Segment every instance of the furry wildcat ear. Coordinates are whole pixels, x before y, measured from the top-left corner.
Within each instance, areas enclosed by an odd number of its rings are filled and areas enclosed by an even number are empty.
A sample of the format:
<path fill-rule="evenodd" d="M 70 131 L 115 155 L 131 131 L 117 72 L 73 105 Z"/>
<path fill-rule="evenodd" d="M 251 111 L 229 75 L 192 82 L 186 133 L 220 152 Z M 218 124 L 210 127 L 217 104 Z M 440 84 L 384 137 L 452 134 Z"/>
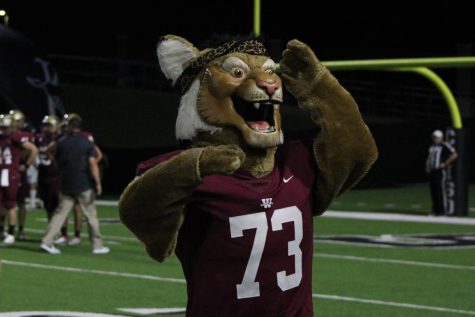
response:
<path fill-rule="evenodd" d="M 178 36 L 172 35 L 167 35 L 161 38 L 157 46 L 157 54 L 161 70 L 168 79 L 172 80 L 172 84 L 174 85 L 179 77 L 183 72 L 188 63 L 198 55 L 199 51 L 188 41 Z"/>

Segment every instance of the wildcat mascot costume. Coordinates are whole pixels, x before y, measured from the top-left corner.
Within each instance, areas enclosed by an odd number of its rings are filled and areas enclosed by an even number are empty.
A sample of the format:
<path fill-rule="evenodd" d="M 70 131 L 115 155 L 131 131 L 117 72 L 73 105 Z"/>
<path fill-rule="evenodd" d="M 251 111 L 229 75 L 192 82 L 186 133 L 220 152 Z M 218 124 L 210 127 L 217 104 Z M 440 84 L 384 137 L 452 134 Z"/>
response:
<path fill-rule="evenodd" d="M 128 185 L 121 197 L 119 208 L 121 220 L 144 244 L 149 255 L 160 262 L 175 252 L 181 262 L 187 282 L 187 316 L 313 316 L 312 297 L 313 217 L 321 215 L 336 197 L 356 184 L 365 174 L 376 159 L 377 151 L 373 137 L 364 122 L 353 98 L 321 63 L 307 45 L 297 40 L 290 41 L 283 53 L 278 76 L 275 62 L 268 57 L 265 47 L 259 40 L 233 40 L 215 48 L 199 51 L 188 41 L 177 36 L 169 35 L 161 38 L 157 48 L 158 59 L 162 71 L 182 93 L 176 125 L 176 139 L 190 143 L 186 149 L 165 154 L 139 164 L 137 177 Z M 284 87 L 296 98 L 300 107 L 308 112 L 319 131 L 315 138 L 283 143 L 280 110 Z"/>

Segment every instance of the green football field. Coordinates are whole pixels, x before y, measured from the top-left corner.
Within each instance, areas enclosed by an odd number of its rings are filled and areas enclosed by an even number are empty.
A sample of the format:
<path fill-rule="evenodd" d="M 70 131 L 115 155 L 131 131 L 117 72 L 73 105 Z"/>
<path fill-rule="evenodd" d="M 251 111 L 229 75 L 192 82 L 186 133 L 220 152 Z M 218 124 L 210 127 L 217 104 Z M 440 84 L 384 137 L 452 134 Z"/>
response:
<path fill-rule="evenodd" d="M 383 217 L 379 220 L 355 219 L 351 217 L 336 218 L 331 214 L 315 219 L 315 253 L 313 269 L 313 296 L 316 316 L 475 316 L 475 246 L 475 221 L 472 217 L 463 224 L 433 223 L 432 218 L 420 215 L 427 215 L 429 204 L 425 185 L 405 189 L 355 190 L 339 198 L 330 209 L 398 213 L 405 213 L 410 219 L 389 221 Z M 99 206 L 101 228 L 106 244 L 113 250 L 107 255 L 92 255 L 84 232 L 81 246 L 61 247 L 62 255 L 50 255 L 39 251 L 39 240 L 46 225 L 45 213 L 40 211 L 30 212 L 28 216 L 28 240 L 8 247 L 0 246 L 2 263 L 0 277 L 0 316 L 95 316 L 90 314 L 80 315 L 76 312 L 129 316 L 158 316 L 164 308 L 184 308 L 186 304 L 186 288 L 178 259 L 173 256 L 160 265 L 147 257 L 142 246 L 119 221 L 116 207 Z M 445 246 L 446 238 L 458 234 L 459 245 Z M 430 237 L 437 234 L 436 238 L 427 240 L 416 236 Z M 426 244 L 414 246 L 422 241 L 430 241 Z M 136 309 L 149 309 L 140 313 Z M 30 313 L 12 314 L 26 311 Z M 180 312 L 175 316 L 185 316 Z M 394 243 L 399 246 L 387 246 Z"/>

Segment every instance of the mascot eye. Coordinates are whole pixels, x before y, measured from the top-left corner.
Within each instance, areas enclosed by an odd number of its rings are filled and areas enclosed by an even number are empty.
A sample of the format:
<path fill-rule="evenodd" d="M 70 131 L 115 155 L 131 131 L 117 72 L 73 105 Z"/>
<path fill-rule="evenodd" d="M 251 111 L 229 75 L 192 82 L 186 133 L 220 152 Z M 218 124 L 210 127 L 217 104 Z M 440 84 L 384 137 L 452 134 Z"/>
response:
<path fill-rule="evenodd" d="M 265 71 L 266 73 L 271 75 L 274 74 L 274 70 L 272 69 L 266 69 Z"/>
<path fill-rule="evenodd" d="M 243 77 L 244 73 L 242 69 L 238 68 L 234 68 L 232 72 L 233 72 L 233 74 L 236 78 L 240 78 Z"/>

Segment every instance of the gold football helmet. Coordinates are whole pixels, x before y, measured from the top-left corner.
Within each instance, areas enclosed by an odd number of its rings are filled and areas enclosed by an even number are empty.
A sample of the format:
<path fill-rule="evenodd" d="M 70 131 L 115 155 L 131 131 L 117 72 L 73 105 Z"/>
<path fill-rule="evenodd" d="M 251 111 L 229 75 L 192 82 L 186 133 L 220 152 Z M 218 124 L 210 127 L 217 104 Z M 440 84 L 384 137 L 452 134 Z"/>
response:
<path fill-rule="evenodd" d="M 76 119 L 82 122 L 82 119 L 80 115 L 76 113 L 68 113 L 63 116 L 62 126 L 68 125 L 69 121 L 73 119 Z"/>
<path fill-rule="evenodd" d="M 9 111 L 9 114 L 11 118 L 12 122 L 12 128 L 16 130 L 22 129 L 24 127 L 25 121 L 25 116 L 23 112 L 21 110 L 17 109 L 14 109 Z"/>
<path fill-rule="evenodd" d="M 41 120 L 42 125 L 47 124 L 51 125 L 52 128 L 52 132 L 57 132 L 58 128 L 59 128 L 60 122 L 58 117 L 54 115 L 47 115 Z"/>
<path fill-rule="evenodd" d="M 9 133 L 11 130 L 13 123 L 13 121 L 11 115 L 7 114 L 0 114 L 0 135 L 4 135 Z"/>

